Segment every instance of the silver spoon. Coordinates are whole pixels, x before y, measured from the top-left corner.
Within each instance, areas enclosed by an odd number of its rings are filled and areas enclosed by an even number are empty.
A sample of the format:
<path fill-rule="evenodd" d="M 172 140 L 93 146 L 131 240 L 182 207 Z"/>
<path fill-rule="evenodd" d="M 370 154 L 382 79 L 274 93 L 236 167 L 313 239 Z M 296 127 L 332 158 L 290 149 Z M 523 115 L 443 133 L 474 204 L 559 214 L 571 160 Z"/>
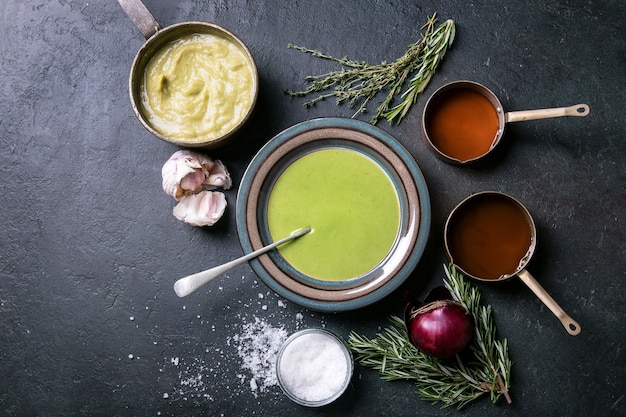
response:
<path fill-rule="evenodd" d="M 264 247 L 241 257 L 216 267 L 187 276 L 176 281 L 174 285 L 174 292 L 180 297 L 184 297 L 190 294 L 220 275 L 234 267 L 249 260 L 257 257 L 280 245 L 289 241 L 295 239 L 308 233 L 312 230 L 311 227 L 307 227 L 295 230 L 288 236 Z"/>

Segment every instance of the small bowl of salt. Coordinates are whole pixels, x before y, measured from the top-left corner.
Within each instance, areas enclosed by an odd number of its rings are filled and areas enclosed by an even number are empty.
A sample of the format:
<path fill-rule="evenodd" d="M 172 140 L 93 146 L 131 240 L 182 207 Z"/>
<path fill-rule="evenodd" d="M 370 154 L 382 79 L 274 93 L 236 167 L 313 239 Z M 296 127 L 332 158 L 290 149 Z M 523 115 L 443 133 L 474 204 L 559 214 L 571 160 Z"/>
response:
<path fill-rule="evenodd" d="M 319 407 L 329 404 L 339 398 L 347 388 L 353 375 L 353 358 L 351 352 L 340 338 L 331 332 L 321 329 L 305 329 L 291 335 L 279 349 L 276 362 L 276 370 L 278 382 L 285 395 L 298 404 L 310 407 Z"/>

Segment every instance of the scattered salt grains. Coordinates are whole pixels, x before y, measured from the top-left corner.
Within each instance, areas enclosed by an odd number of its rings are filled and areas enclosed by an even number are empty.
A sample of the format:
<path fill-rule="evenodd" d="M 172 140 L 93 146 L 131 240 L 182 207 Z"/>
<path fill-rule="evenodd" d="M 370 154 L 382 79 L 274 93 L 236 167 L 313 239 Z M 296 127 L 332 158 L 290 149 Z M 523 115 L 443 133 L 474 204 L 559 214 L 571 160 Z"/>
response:
<path fill-rule="evenodd" d="M 260 393 L 267 391 L 269 387 L 277 385 L 277 379 L 275 370 L 276 358 L 277 353 L 282 344 L 287 338 L 287 331 L 282 327 L 275 327 L 255 316 L 254 322 L 244 324 L 242 328 L 242 333 L 234 336 L 232 341 L 235 343 L 238 355 L 242 361 L 242 368 L 250 372 L 251 376 L 250 387 L 255 397 Z"/>
<path fill-rule="evenodd" d="M 181 386 L 185 386 L 192 387 L 196 388 L 201 387 L 205 384 L 202 380 L 204 376 L 200 373 L 197 374 L 191 375 L 189 375 L 182 378 L 181 378 L 180 382 Z"/>
<path fill-rule="evenodd" d="M 163 398 L 172 401 L 176 401 L 180 400 L 187 401 L 192 401 L 199 405 L 206 401 L 212 401 L 215 399 L 210 395 L 210 391 L 214 389 L 213 383 L 209 382 L 220 378 L 221 376 L 213 373 L 213 369 L 206 365 L 204 359 L 200 358 L 193 358 L 187 361 L 182 358 L 170 358 L 170 363 L 175 366 L 178 371 L 178 385 L 174 387 L 172 392 L 163 394 Z"/>
<path fill-rule="evenodd" d="M 189 357 L 175 356 L 165 357 L 163 367 L 158 370 L 164 372 L 175 369 L 177 382 L 170 391 L 163 394 L 163 398 L 169 401 L 190 401 L 200 406 L 207 401 L 221 401 L 225 398 L 215 398 L 211 395 L 219 388 L 226 388 L 232 400 L 242 393 L 242 388 L 249 389 L 256 399 L 262 394 L 271 393 L 270 388 L 278 385 L 275 367 L 278 351 L 288 336 L 288 332 L 302 328 L 309 320 L 302 312 L 298 312 L 293 316 L 289 317 L 285 315 L 287 303 L 269 291 L 259 292 L 247 301 L 238 300 L 239 305 L 264 311 L 263 315 L 269 314 L 267 320 L 254 315 L 236 314 L 239 321 L 225 325 L 224 329 L 234 335 L 226 338 L 223 343 L 229 349 L 225 350 L 206 345 L 197 355 Z M 232 360 L 239 357 L 239 370 L 233 378 Z M 267 312 L 273 304 L 279 308 L 274 312 Z M 211 333 L 219 330 L 211 323 Z M 227 389 L 236 385 L 241 388 L 232 390 Z M 231 306 L 225 305 L 224 310 L 229 310 Z M 280 390 L 276 390 L 273 394 L 280 395 Z M 187 306 L 183 305 L 182 309 L 187 311 Z M 253 285 L 258 286 L 256 279 Z M 198 313 L 197 319 L 202 319 Z"/>

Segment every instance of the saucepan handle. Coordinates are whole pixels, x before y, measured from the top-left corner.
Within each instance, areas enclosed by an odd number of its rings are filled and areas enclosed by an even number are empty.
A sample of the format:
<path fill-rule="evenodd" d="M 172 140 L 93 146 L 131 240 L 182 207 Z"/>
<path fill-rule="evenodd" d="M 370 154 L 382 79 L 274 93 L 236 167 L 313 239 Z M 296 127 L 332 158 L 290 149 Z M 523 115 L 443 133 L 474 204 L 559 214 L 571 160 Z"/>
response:
<path fill-rule="evenodd" d="M 557 303 L 527 270 L 523 270 L 517 274 L 519 277 L 535 294 L 553 313 L 561 322 L 569 334 L 574 336 L 579 334 L 581 330 L 580 325 L 568 315 L 564 311 Z"/>
<path fill-rule="evenodd" d="M 142 0 L 117 0 L 125 12 L 142 34 L 146 40 L 153 36 L 161 28 L 159 24 L 153 16 L 141 1 Z"/>
<path fill-rule="evenodd" d="M 590 110 L 588 104 L 577 104 L 577 105 L 566 107 L 532 110 L 508 112 L 505 115 L 505 122 L 513 122 L 551 118 L 567 116 L 572 116 L 583 117 L 588 115 Z"/>

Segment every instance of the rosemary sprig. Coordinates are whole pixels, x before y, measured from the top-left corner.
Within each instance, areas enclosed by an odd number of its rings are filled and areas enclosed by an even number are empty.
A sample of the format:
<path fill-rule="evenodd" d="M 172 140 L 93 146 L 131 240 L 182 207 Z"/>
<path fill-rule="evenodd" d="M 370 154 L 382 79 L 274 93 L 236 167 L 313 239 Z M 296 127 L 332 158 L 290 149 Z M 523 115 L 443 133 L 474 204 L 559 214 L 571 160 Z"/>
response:
<path fill-rule="evenodd" d="M 394 326 L 387 327 L 373 339 L 361 336 L 353 332 L 349 335 L 348 344 L 360 364 L 378 371 L 384 380 L 414 380 L 417 386 L 417 392 L 422 399 L 436 403 L 443 403 L 444 407 L 455 405 L 460 409 L 483 394 L 489 393 L 491 401 L 495 403 L 503 395 L 510 404 L 509 390 L 512 362 L 509 358 L 506 338 L 501 341 L 496 339 L 496 328 L 494 324 L 490 306 L 481 306 L 481 294 L 466 281 L 452 264 L 444 268 L 447 278 L 444 283 L 455 300 L 471 311 L 475 319 L 475 335 L 470 346 L 472 357 L 465 362 L 458 356 L 450 360 L 440 360 L 419 351 L 410 343 L 405 329 L 403 320 L 396 316 L 389 317 Z"/>
<path fill-rule="evenodd" d="M 400 58 L 390 63 L 384 61 L 377 65 L 372 65 L 362 61 L 356 61 L 346 58 L 336 58 L 315 50 L 289 44 L 289 48 L 296 49 L 323 59 L 333 61 L 342 65 L 342 69 L 315 76 L 308 76 L 304 79 L 308 84 L 305 89 L 300 91 L 286 90 L 286 93 L 292 96 L 304 96 L 315 93 L 320 93 L 316 97 L 307 101 L 304 105 L 308 107 L 325 98 L 335 97 L 337 105 L 345 103 L 351 108 L 360 101 L 358 109 L 353 116 L 365 112 L 368 102 L 384 89 L 388 89 L 388 93 L 378 106 L 370 121 L 374 125 L 383 117 L 390 123 L 400 123 L 418 96 L 426 87 L 436 69 L 455 37 L 455 25 L 452 20 L 448 20 L 439 26 L 435 27 L 437 21 L 435 13 L 422 28 L 425 32 L 419 41 L 410 45 L 407 51 Z M 393 107 L 391 107 L 395 97 L 401 93 L 404 86 L 411 75 L 408 85 L 400 97 L 402 101 Z"/>

